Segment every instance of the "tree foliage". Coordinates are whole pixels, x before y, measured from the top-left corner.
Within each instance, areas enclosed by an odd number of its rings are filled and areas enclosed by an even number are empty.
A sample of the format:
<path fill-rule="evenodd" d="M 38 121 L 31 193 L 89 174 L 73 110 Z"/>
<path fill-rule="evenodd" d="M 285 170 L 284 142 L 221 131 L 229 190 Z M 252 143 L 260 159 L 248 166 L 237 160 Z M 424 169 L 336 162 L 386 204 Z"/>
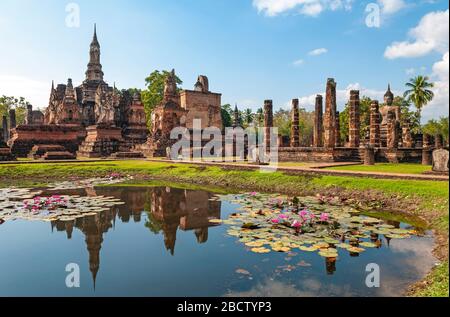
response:
<path fill-rule="evenodd" d="M 9 111 L 14 108 L 16 112 L 16 121 L 17 125 L 24 124 L 26 116 L 27 111 L 27 107 L 30 103 L 22 97 L 6 96 L 4 95 L 0 97 L 0 116 L 6 116 L 9 121 Z"/>
<path fill-rule="evenodd" d="M 230 104 L 226 104 L 221 106 L 221 115 L 222 119 L 223 127 L 232 127 L 233 123 L 233 110 L 231 105 Z"/>
<path fill-rule="evenodd" d="M 274 127 L 278 127 L 278 133 L 283 136 L 290 136 L 291 124 L 290 116 L 290 112 L 281 108 L 275 112 L 274 115 L 273 119 L 274 123 Z"/>
<path fill-rule="evenodd" d="M 410 81 L 406 83 L 406 87 L 409 89 L 404 92 L 404 97 L 408 102 L 412 102 L 415 106 L 417 110 L 417 114 L 420 122 L 421 118 L 421 113 L 424 107 L 430 102 L 431 102 L 434 97 L 434 93 L 431 89 L 434 87 L 434 83 L 429 82 L 429 77 L 420 75 L 410 79 Z"/>
<path fill-rule="evenodd" d="M 447 144 L 449 140 L 449 117 L 442 117 L 438 120 L 433 119 L 428 121 L 423 127 L 423 132 L 433 136 L 441 134 Z"/>
<path fill-rule="evenodd" d="M 164 88 L 165 82 L 171 71 L 162 70 L 164 71 L 154 70 L 145 80 L 146 84 L 146 88 L 141 92 L 142 98 L 146 113 L 148 122 L 150 127 L 151 115 L 155 107 L 163 100 L 164 92 Z M 176 75 L 176 81 L 177 85 L 181 85 L 183 83 L 181 79 Z"/>

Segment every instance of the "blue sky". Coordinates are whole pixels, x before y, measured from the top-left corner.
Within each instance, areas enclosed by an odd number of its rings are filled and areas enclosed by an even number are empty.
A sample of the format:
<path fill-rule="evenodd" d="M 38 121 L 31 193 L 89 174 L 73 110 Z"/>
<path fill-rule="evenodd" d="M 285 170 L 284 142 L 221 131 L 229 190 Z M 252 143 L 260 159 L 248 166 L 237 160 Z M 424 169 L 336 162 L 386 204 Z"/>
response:
<path fill-rule="evenodd" d="M 327 77 L 334 77 L 338 83 L 339 107 L 343 108 L 348 88 L 360 88 L 363 94 L 380 99 L 389 81 L 396 92 L 401 92 L 407 79 L 418 74 L 429 75 L 440 84 L 437 90 L 437 99 L 424 114 L 426 119 L 448 113 L 448 76 L 448 38 L 448 18 L 448 0 L 374 0 L 370 1 L 332 0 L 157 0 L 144 1 L 130 0 L 63 1 L 50 0 L 0 0 L 0 40 L 3 45 L 0 61 L 0 94 L 22 95 L 41 108 L 47 104 L 51 79 L 63 84 L 70 76 L 77 85 L 84 79 L 93 24 L 97 23 L 99 41 L 102 47 L 102 62 L 106 80 L 122 88 L 134 87 L 143 88 L 145 77 L 155 69 L 175 69 L 184 82 L 183 87 L 191 89 L 200 73 L 209 76 L 211 90 L 223 93 L 223 103 L 238 103 L 240 107 L 256 108 L 262 105 L 264 99 L 273 99 L 276 107 L 286 106 L 292 98 L 301 98 L 301 104 L 310 110 L 313 96 L 324 91 Z M 366 6 L 372 2 L 379 6 L 381 22 L 380 27 L 371 28 L 366 25 Z M 80 8 L 80 26 L 75 28 L 66 26 L 66 4 L 73 2 Z M 433 21 L 446 23 L 447 31 L 434 32 Z M 423 23 L 420 21 L 430 14 L 439 14 Z M 387 53 L 388 46 L 394 47 Z"/>

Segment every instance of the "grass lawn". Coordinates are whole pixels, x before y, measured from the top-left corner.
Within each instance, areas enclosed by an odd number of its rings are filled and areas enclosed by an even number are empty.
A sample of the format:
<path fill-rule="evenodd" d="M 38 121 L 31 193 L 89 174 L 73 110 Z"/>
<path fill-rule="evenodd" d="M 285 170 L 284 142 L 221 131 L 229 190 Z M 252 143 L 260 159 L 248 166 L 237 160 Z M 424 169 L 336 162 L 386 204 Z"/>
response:
<path fill-rule="evenodd" d="M 431 166 L 426 166 L 419 164 L 403 163 L 399 164 L 389 163 L 377 163 L 375 166 L 357 165 L 342 166 L 326 168 L 326 169 L 331 170 L 357 171 L 370 172 L 395 173 L 404 174 L 421 174 L 425 172 L 431 171 Z"/>
<path fill-rule="evenodd" d="M 449 182 L 437 181 L 377 179 L 366 177 L 332 176 L 289 175 L 282 172 L 264 173 L 257 170 L 238 170 L 222 168 L 215 166 L 200 166 L 140 160 L 122 161 L 47 163 L 25 164 L 0 164 L 0 186 L 36 186 L 53 180 L 86 177 L 105 176 L 113 172 L 135 175 L 141 184 L 154 179 L 163 180 L 169 182 L 183 182 L 231 191 L 247 191 L 276 192 L 295 195 L 312 195 L 319 194 L 344 197 L 354 203 L 361 203 L 365 206 L 390 210 L 402 211 L 422 218 L 441 236 L 447 239 L 442 248 L 448 248 Z M 443 260 L 443 264 L 436 268 L 427 278 L 427 287 L 418 289 L 413 295 L 424 296 L 449 296 L 448 285 L 448 253 Z M 372 168 L 396 172 L 400 169 L 405 173 L 418 172 L 425 169 L 421 165 L 411 164 L 404 165 L 380 164 Z M 350 166 L 345 168 L 357 168 L 362 166 Z"/>

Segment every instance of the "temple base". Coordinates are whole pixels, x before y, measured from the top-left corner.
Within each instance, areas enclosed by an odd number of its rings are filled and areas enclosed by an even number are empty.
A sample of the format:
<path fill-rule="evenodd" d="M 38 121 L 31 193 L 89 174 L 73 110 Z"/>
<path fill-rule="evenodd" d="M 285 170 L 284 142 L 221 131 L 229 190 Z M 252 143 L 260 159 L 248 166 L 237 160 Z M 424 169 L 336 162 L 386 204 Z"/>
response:
<path fill-rule="evenodd" d="M 104 125 L 97 125 L 95 126 L 90 126 L 86 128 L 87 134 L 86 138 L 80 146 L 77 152 L 77 157 L 90 158 L 95 158 L 108 157 L 114 153 L 123 151 L 126 152 L 127 150 L 123 145 L 122 129 L 114 126 Z"/>

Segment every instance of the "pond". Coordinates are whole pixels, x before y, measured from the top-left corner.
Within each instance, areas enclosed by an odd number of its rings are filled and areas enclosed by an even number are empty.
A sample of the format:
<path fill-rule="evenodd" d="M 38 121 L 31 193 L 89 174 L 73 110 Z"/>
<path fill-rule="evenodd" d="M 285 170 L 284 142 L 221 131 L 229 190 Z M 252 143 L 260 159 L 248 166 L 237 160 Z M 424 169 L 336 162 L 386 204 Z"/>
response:
<path fill-rule="evenodd" d="M 76 216 L 76 204 L 58 219 L 5 218 L 7 209 L 3 209 L 4 222 L 0 227 L 0 296 L 400 296 L 409 285 L 422 278 L 436 262 L 431 253 L 434 241 L 430 233 L 401 222 L 383 220 L 382 225 L 394 232 L 390 235 L 409 234 L 401 239 L 391 238 L 383 231 L 367 240 L 364 252 L 353 252 L 333 246 L 325 252 L 336 252 L 337 257 L 322 253 L 303 251 L 311 247 L 299 241 L 297 246 L 292 240 L 289 248 L 281 250 L 287 244 L 271 245 L 276 251 L 256 252 L 262 245 L 255 243 L 254 228 L 245 229 L 242 236 L 236 215 L 255 206 L 250 200 L 253 193 L 242 196 L 218 196 L 210 192 L 161 186 L 151 187 L 139 187 L 114 185 L 106 187 L 90 187 L 79 189 L 61 186 L 56 194 L 72 196 L 74 202 L 95 204 L 82 216 Z M 366 265 L 374 263 L 380 267 L 380 288 L 369 288 L 366 284 Z M 71 262 L 80 267 L 80 288 L 66 287 L 66 267 Z M 268 225 L 263 224 L 266 240 L 271 227 L 280 234 L 284 229 L 271 218 Z M 56 192 L 45 190 L 38 195 L 45 197 L 53 196 Z M 322 203 L 321 209 L 325 211 L 338 209 Z M 311 202 L 314 198 L 299 198 L 300 201 Z M 18 197 L 30 198 L 34 196 L 21 193 Z M 12 208 L 2 201 L 2 208 Z M 289 233 L 294 239 L 302 236 Z"/>

